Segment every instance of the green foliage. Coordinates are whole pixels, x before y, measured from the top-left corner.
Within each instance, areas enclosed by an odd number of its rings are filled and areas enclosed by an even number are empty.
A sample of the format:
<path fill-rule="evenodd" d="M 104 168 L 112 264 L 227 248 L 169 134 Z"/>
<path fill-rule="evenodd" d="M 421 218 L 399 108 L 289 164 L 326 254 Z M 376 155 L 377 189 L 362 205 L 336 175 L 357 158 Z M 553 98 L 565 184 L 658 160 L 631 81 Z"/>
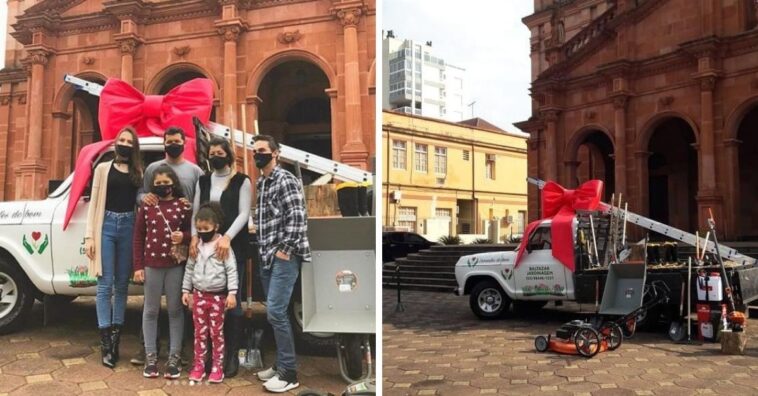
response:
<path fill-rule="evenodd" d="M 442 236 L 439 240 L 440 243 L 444 245 L 458 245 L 462 244 L 462 239 L 458 236 L 448 235 L 450 236 Z"/>

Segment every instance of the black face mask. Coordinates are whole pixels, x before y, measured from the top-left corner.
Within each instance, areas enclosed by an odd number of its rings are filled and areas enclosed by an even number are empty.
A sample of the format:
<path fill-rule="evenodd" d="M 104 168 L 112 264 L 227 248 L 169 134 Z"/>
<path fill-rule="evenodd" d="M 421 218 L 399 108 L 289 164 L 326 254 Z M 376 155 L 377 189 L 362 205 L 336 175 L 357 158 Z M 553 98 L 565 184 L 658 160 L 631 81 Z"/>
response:
<path fill-rule="evenodd" d="M 173 185 L 158 185 L 152 187 L 152 192 L 158 196 L 162 198 L 164 198 L 172 194 L 173 192 Z"/>
<path fill-rule="evenodd" d="M 214 169 L 219 170 L 223 169 L 228 164 L 228 160 L 226 157 L 212 156 L 211 156 L 209 160 L 211 165 Z"/>
<path fill-rule="evenodd" d="M 177 158 L 183 153 L 184 149 L 184 145 L 182 144 L 170 144 L 165 146 L 165 152 L 172 158 Z"/>
<path fill-rule="evenodd" d="M 254 160 L 257 168 L 261 169 L 265 167 L 271 162 L 273 158 L 272 153 L 255 153 L 254 156 Z"/>
<path fill-rule="evenodd" d="M 211 241 L 216 233 L 215 229 L 212 231 L 202 232 L 198 231 L 198 235 L 203 242 L 206 243 Z"/>
<path fill-rule="evenodd" d="M 131 156 L 133 151 L 133 147 L 119 144 L 115 145 L 115 150 L 118 155 L 126 159 L 127 161 L 131 159 Z"/>

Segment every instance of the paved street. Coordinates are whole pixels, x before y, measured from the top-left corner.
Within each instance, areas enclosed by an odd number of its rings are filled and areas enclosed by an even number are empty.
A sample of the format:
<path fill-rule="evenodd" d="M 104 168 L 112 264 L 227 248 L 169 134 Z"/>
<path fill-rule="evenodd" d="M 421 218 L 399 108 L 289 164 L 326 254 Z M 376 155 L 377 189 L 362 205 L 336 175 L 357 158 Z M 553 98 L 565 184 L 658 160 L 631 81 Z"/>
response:
<path fill-rule="evenodd" d="M 181 379 L 176 381 L 142 378 L 141 367 L 133 366 L 128 361 L 137 347 L 142 303 L 142 297 L 130 297 L 127 312 L 127 327 L 121 349 L 122 359 L 115 370 L 104 368 L 99 361 L 99 340 L 97 335 L 94 297 L 81 297 L 75 301 L 56 310 L 56 317 L 48 327 L 42 327 L 42 304 L 35 303 L 32 317 L 26 329 L 9 335 L 0 336 L 0 396 L 11 395 L 71 395 L 75 394 L 119 396 L 124 395 L 156 396 L 163 395 L 246 395 L 267 394 L 254 376 L 254 372 L 241 369 L 241 374 L 235 378 L 225 380 L 223 384 L 189 386 L 185 369 Z M 300 356 L 299 369 L 301 387 L 290 393 L 295 394 L 307 388 L 327 391 L 338 394 L 345 388 L 339 373 L 336 358 Z M 270 364 L 273 358 L 273 344 L 265 351 L 264 362 Z M 265 321 L 265 313 L 261 309 L 256 311 L 255 321 Z M 165 363 L 165 357 L 160 357 L 161 368 Z M 162 343 L 165 352 L 167 336 Z"/>
<path fill-rule="evenodd" d="M 385 395 L 466 395 L 475 394 L 606 395 L 663 395 L 720 394 L 743 395 L 758 393 L 758 343 L 749 341 L 746 356 L 727 356 L 719 354 L 719 344 L 681 345 L 671 343 L 664 333 L 639 333 L 615 351 L 602 353 L 591 359 L 549 353 L 537 353 L 534 349 L 534 337 L 554 331 L 563 322 L 582 317 L 567 311 L 578 307 L 546 308 L 536 317 L 515 317 L 487 322 L 478 320 L 468 308 L 468 299 L 450 294 L 408 291 L 402 294 L 406 312 L 395 313 L 396 292 L 385 288 L 383 300 L 384 313 L 383 336 L 383 387 Z M 758 320 L 753 319 L 748 322 L 748 331 L 758 330 Z"/>

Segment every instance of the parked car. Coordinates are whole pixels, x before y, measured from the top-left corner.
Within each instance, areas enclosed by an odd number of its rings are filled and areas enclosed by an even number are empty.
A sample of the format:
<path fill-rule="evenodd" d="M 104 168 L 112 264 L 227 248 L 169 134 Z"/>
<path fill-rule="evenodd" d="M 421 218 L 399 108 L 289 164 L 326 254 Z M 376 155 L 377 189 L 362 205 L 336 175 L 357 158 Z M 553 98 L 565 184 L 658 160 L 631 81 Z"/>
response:
<path fill-rule="evenodd" d="M 428 249 L 432 246 L 441 245 L 438 243 L 429 241 L 420 235 L 412 232 L 396 231 L 383 232 L 382 245 L 382 259 L 383 263 L 394 261 L 396 259 L 405 257 L 409 254 L 417 252 L 424 249 Z"/>

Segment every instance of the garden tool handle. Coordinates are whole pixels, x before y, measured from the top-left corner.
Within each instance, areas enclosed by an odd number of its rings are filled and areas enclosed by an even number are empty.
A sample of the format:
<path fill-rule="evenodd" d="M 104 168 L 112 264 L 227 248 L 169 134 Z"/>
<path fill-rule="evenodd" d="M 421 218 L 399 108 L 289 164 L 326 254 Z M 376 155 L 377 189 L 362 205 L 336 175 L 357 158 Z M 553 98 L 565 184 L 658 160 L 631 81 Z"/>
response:
<path fill-rule="evenodd" d="M 251 318 L 253 313 L 252 306 L 252 269 L 253 267 L 252 262 L 252 258 L 248 258 L 246 261 L 246 279 L 247 301 L 248 303 L 245 314 L 246 317 Z"/>

